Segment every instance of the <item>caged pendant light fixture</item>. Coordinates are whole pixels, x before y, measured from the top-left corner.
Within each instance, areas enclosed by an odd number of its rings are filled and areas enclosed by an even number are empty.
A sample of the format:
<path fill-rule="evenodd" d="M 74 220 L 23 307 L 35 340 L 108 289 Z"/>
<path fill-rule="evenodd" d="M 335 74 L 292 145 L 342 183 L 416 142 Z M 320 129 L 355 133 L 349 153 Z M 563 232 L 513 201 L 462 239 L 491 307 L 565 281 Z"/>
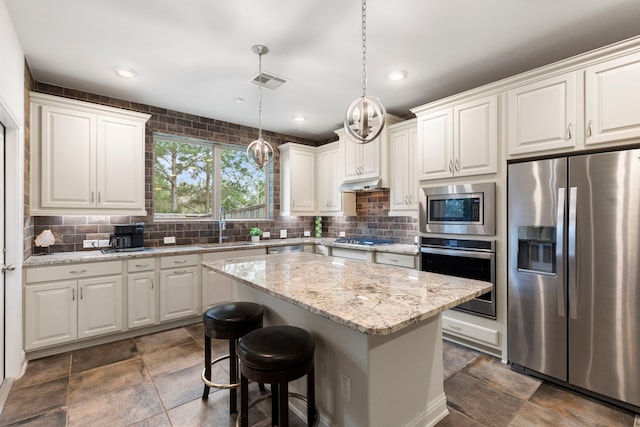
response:
<path fill-rule="evenodd" d="M 258 107 L 259 111 L 258 124 L 258 139 L 253 141 L 247 148 L 247 153 L 253 160 L 260 169 L 270 164 L 273 160 L 273 148 L 268 142 L 263 139 L 262 132 L 262 84 L 258 83 L 259 90 Z M 259 71 L 258 76 L 262 76 L 262 55 L 268 54 L 268 47 L 261 45 L 254 45 L 251 50 L 259 56 Z"/>
<path fill-rule="evenodd" d="M 347 109 L 344 123 L 344 127 L 348 137 L 354 142 L 360 144 L 365 144 L 374 140 L 382 131 L 385 125 L 386 117 L 386 112 L 382 103 L 378 98 L 366 95 L 367 77 L 366 50 L 366 0 L 362 0 L 362 96 L 354 100 Z"/>

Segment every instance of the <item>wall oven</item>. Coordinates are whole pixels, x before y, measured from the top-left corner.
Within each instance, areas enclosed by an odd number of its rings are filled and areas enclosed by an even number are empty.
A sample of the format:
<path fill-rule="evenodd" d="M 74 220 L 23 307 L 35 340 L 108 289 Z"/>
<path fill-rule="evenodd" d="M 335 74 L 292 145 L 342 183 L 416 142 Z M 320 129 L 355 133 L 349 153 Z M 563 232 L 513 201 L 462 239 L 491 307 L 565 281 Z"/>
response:
<path fill-rule="evenodd" d="M 472 240 L 428 237 L 422 236 L 420 240 L 420 269 L 424 271 L 491 282 L 493 286 L 491 291 L 458 306 L 453 309 L 494 319 L 496 318 L 496 263 L 495 240 Z"/>
<path fill-rule="evenodd" d="M 451 185 L 438 187 L 426 187 L 421 189 L 419 205 L 419 220 L 420 232 L 425 233 L 467 234 L 478 235 L 495 235 L 495 182 L 488 183 Z"/>

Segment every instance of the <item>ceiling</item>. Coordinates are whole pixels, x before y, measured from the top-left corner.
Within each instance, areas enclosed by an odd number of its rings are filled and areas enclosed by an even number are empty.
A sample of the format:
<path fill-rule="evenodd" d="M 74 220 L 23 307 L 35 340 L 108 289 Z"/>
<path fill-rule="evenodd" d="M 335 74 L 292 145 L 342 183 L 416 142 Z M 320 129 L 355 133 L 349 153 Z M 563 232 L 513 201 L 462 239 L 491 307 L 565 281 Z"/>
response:
<path fill-rule="evenodd" d="M 340 128 L 347 105 L 361 94 L 362 76 L 361 39 L 361 2 L 353 0 L 4 0 L 33 75 L 37 81 L 254 127 L 258 124 L 258 87 L 248 83 L 258 72 L 258 57 L 250 48 L 257 43 L 268 46 L 269 53 L 263 56 L 263 71 L 285 78 L 287 82 L 276 90 L 263 89 L 263 129 L 315 140 L 330 138 L 334 129 Z M 410 108 L 602 46 L 640 34 L 640 0 L 380 0 L 367 1 L 367 94 L 379 97 L 392 115 L 408 116 Z M 120 66 L 135 70 L 136 78 L 124 79 L 115 75 L 114 68 Z M 390 81 L 385 75 L 396 68 L 407 72 L 406 80 Z M 295 114 L 307 117 L 301 124 L 293 120 Z"/>

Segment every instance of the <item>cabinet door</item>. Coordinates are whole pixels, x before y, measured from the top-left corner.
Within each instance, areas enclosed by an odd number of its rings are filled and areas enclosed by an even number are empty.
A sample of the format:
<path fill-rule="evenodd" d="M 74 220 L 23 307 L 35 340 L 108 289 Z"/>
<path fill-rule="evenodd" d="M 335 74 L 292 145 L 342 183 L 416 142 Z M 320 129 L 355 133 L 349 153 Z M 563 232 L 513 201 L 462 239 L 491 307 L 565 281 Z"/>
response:
<path fill-rule="evenodd" d="M 497 172 L 498 127 L 497 112 L 497 96 L 491 96 L 455 106 L 453 110 L 454 118 L 453 146 L 454 154 L 453 165 L 454 175 L 459 176 L 477 175 Z"/>
<path fill-rule="evenodd" d="M 61 281 L 59 282 L 25 286 L 25 346 L 27 350 L 73 341 L 77 338 L 77 281 Z"/>
<path fill-rule="evenodd" d="M 353 142 L 345 135 L 340 137 L 340 139 L 344 153 L 344 181 L 353 181 L 362 179 L 361 174 L 362 167 L 361 160 L 361 145 Z"/>
<path fill-rule="evenodd" d="M 406 210 L 409 204 L 408 196 L 408 190 L 410 178 L 409 164 L 413 159 L 409 154 L 409 130 L 403 130 L 398 132 L 391 131 L 390 136 L 390 141 L 391 148 L 390 150 L 391 166 L 390 211 Z"/>
<path fill-rule="evenodd" d="M 137 121 L 115 117 L 99 116 L 97 122 L 97 207 L 108 209 L 144 209 L 144 124 Z"/>
<path fill-rule="evenodd" d="M 452 121 L 453 113 L 452 109 L 446 109 L 418 117 L 418 173 L 419 179 L 423 180 L 443 178 L 449 177 L 453 175 L 453 137 L 452 132 L 453 126 Z"/>
<path fill-rule="evenodd" d="M 48 208 L 88 208 L 95 207 L 97 194 L 95 194 L 96 182 L 95 168 L 96 156 L 96 140 L 95 136 L 96 122 L 96 115 L 71 109 L 42 105 L 41 110 L 41 177 L 40 181 L 41 205 Z M 32 167 L 39 167 L 35 163 Z"/>
<path fill-rule="evenodd" d="M 640 53 L 635 54 L 612 60 L 587 68 L 585 73 L 586 145 L 591 145 L 640 137 L 640 109 L 637 104 L 640 97 Z"/>
<path fill-rule="evenodd" d="M 185 267 L 171 270 L 161 270 L 160 275 L 160 320 L 165 321 L 174 320 L 199 314 L 199 294 L 198 267 Z"/>
<path fill-rule="evenodd" d="M 525 85 L 508 91 L 508 139 L 509 155 L 527 153 L 564 148 L 575 148 L 576 144 L 577 112 L 576 103 L 576 78 L 575 73 L 570 73 Z"/>
<path fill-rule="evenodd" d="M 384 132 L 379 137 L 368 143 L 359 145 L 360 155 L 360 162 L 361 172 L 360 179 L 377 178 L 381 177 L 381 139 Z"/>
<path fill-rule="evenodd" d="M 332 163 L 338 160 L 337 154 L 338 150 L 324 150 L 317 153 L 317 199 L 319 212 L 332 212 L 336 207 L 337 203 L 335 199 L 335 193 L 339 185 L 337 174 L 337 170 Z"/>
<path fill-rule="evenodd" d="M 231 301 L 232 297 L 232 293 L 233 279 L 215 272 L 204 267 L 202 271 L 203 276 L 202 280 L 203 292 L 203 300 L 202 305 L 203 311 L 214 305 L 226 302 Z"/>
<path fill-rule="evenodd" d="M 156 287 L 154 281 L 154 271 L 147 271 L 138 273 L 129 273 L 128 278 L 128 297 L 127 301 L 128 305 L 128 327 L 131 328 L 156 324 Z"/>
<path fill-rule="evenodd" d="M 78 281 L 78 290 L 79 294 L 78 305 L 78 338 L 86 338 L 107 333 L 121 331 L 123 328 L 123 318 L 122 307 L 123 303 L 122 290 L 122 276 L 107 276 L 98 278 L 83 279 Z"/>
<path fill-rule="evenodd" d="M 315 157 L 313 151 L 300 150 L 291 149 L 291 160 L 290 164 L 291 170 L 291 210 L 295 212 L 306 212 L 313 213 L 315 209 L 315 190 L 314 186 L 315 166 Z"/>

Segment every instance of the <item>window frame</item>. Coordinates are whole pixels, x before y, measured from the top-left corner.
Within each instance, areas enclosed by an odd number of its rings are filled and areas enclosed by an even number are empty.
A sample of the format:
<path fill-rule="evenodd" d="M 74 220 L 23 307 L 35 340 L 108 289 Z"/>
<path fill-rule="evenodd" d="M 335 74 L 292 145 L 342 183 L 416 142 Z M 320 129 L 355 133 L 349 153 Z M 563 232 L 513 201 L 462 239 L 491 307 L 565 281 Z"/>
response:
<path fill-rule="evenodd" d="M 154 132 L 152 136 L 153 140 L 152 165 L 152 190 L 153 222 L 196 222 L 219 221 L 220 217 L 222 177 L 221 172 L 221 148 L 232 149 L 238 151 L 246 151 L 246 146 L 228 143 L 223 143 L 206 139 L 192 137 L 158 132 Z M 155 207 L 155 189 L 153 185 L 156 170 L 155 159 L 156 139 L 167 140 L 179 143 L 187 143 L 200 145 L 211 146 L 213 151 L 213 159 L 214 165 L 213 170 L 212 215 L 192 218 L 162 218 L 158 217 Z M 248 219 L 230 218 L 226 220 L 230 222 L 238 222 L 273 221 L 274 190 L 273 169 L 273 161 L 265 169 L 265 212 L 267 212 L 267 217 L 263 218 L 246 218 Z"/>

